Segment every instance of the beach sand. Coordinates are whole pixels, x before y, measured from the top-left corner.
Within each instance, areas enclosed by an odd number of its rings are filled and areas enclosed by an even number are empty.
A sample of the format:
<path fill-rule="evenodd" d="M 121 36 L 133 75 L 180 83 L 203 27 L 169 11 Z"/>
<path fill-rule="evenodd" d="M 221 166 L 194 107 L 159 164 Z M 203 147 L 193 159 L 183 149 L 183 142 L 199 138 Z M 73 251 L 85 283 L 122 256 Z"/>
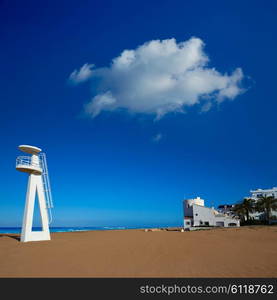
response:
<path fill-rule="evenodd" d="M 15 237 L 19 235 L 6 235 L 0 234 L 0 277 L 277 277 L 277 227 L 252 226 L 254 227 L 226 228 L 190 232 L 166 231 L 122 230 L 56 233 L 51 233 L 52 241 L 20 243 Z"/>

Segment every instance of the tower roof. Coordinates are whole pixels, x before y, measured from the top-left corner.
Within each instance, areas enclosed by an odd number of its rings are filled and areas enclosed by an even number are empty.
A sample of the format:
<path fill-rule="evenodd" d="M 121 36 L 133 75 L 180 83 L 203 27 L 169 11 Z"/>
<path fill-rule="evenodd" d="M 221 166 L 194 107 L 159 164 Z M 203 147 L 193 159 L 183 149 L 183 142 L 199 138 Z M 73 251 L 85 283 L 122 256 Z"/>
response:
<path fill-rule="evenodd" d="M 17 148 L 23 152 L 30 154 L 37 154 L 43 150 L 39 148 L 34 146 L 26 145 L 21 145 Z"/>

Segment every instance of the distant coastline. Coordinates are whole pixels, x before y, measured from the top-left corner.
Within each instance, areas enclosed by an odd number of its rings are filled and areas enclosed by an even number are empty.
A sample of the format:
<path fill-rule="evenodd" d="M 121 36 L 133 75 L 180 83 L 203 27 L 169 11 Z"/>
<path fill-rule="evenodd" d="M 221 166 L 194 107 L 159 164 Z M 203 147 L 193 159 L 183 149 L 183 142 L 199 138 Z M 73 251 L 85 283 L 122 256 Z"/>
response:
<path fill-rule="evenodd" d="M 149 226 L 144 225 L 140 226 L 107 226 L 99 227 L 95 226 L 87 227 L 50 227 L 50 232 L 74 232 L 85 231 L 106 230 L 115 230 L 136 229 L 142 229 L 155 228 L 159 228 L 172 227 L 170 226 Z M 0 234 L 20 234 L 21 232 L 21 227 L 0 227 Z M 37 231 L 41 230 L 41 227 L 33 227 L 33 231 Z M 179 226 L 175 226 L 173 227 L 177 227 Z"/>

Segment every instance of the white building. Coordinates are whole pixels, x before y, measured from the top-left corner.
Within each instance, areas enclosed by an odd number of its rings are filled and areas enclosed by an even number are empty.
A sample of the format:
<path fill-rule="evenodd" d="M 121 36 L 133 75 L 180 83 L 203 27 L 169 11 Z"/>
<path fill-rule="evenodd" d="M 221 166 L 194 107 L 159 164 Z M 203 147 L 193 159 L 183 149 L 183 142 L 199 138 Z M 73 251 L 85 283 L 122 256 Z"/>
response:
<path fill-rule="evenodd" d="M 271 197 L 277 198 L 277 187 L 274 187 L 270 189 L 262 189 L 250 190 L 250 197 L 247 197 L 253 199 L 254 201 L 258 201 L 260 197 L 268 197 L 273 196 Z M 256 212 L 250 214 L 250 217 L 255 219 L 258 220 L 263 220 L 264 218 L 264 213 Z M 271 214 L 271 216 L 277 217 L 277 213 L 276 211 L 272 211 Z"/>
<path fill-rule="evenodd" d="M 221 204 L 223 205 L 219 205 L 217 209 L 218 211 L 218 212 L 229 215 L 234 215 L 233 209 L 235 208 L 235 204 Z"/>
<path fill-rule="evenodd" d="M 194 199 L 186 199 L 183 201 L 184 215 L 184 228 L 197 227 L 206 226 L 229 227 L 240 227 L 240 222 L 238 218 L 234 216 L 222 213 L 221 213 L 213 208 L 205 207 L 204 204 L 204 200 L 198 197 Z"/>
<path fill-rule="evenodd" d="M 262 189 L 252 190 L 250 191 L 251 195 L 251 198 L 255 200 L 258 200 L 260 197 L 267 196 L 267 197 L 272 196 L 276 198 L 277 198 L 277 187 L 273 187 L 272 189 Z"/>

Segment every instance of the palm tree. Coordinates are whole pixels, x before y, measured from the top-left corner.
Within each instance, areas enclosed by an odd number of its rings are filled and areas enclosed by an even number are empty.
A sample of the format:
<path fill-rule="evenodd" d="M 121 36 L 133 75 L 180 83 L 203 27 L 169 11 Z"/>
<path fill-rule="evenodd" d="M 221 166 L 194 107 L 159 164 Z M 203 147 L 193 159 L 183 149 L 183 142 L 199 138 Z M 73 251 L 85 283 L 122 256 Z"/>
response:
<path fill-rule="evenodd" d="M 241 203 L 236 204 L 233 210 L 241 219 L 241 220 L 245 221 L 245 216 L 247 222 L 249 221 L 250 217 L 249 218 L 250 213 L 254 212 L 255 206 L 254 208 L 254 203 L 253 199 L 249 198 L 244 198 Z"/>
<path fill-rule="evenodd" d="M 235 205 L 232 209 L 233 212 L 239 217 L 242 222 L 246 221 L 245 220 L 245 217 L 246 213 L 244 208 L 243 208 L 241 204 L 235 204 Z"/>
<path fill-rule="evenodd" d="M 272 196 L 261 196 L 263 197 L 259 197 L 258 201 L 256 202 L 255 209 L 259 212 L 264 212 L 265 214 L 265 219 L 267 222 L 268 223 L 270 222 L 271 212 L 273 210 L 277 210 L 277 198 L 275 198 Z"/>

